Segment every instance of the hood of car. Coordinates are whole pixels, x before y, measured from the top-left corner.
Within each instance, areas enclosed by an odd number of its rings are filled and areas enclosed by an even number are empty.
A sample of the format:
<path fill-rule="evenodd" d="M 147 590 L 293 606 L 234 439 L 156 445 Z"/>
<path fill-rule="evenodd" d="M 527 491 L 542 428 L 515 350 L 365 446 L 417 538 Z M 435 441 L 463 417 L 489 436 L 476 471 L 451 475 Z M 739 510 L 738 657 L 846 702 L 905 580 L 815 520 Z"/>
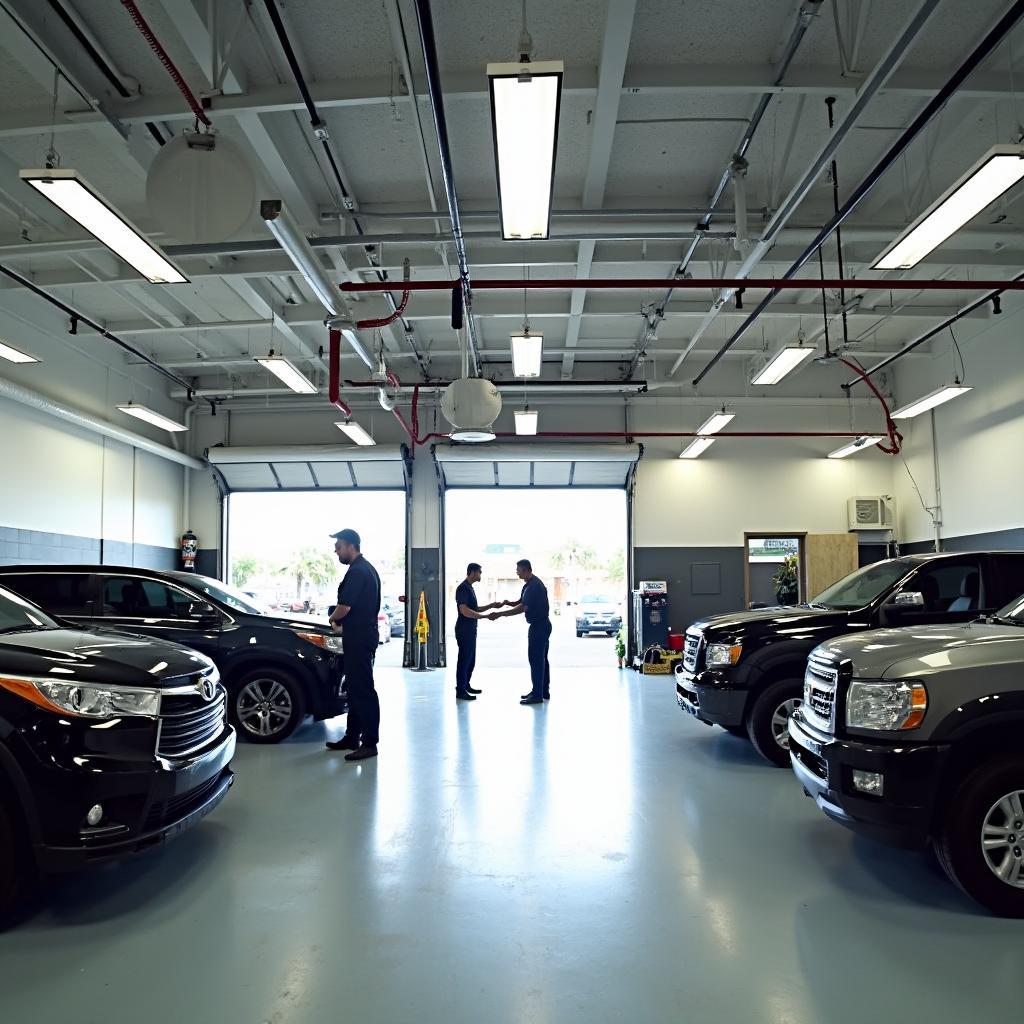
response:
<path fill-rule="evenodd" d="M 946 670 L 988 666 L 1003 663 L 1024 661 L 1024 627 L 994 623 L 986 620 L 970 623 L 874 630 L 821 644 L 818 651 L 836 660 L 852 660 L 853 676 L 863 678 L 901 678 L 925 676 Z"/>
<path fill-rule="evenodd" d="M 181 685 L 182 678 L 210 670 L 214 664 L 206 656 L 173 643 L 105 630 L 84 631 L 61 628 L 0 634 L 0 674 L 42 676 L 60 680 L 154 687 Z"/>
<path fill-rule="evenodd" d="M 842 623 L 847 620 L 848 612 L 806 607 L 780 607 L 746 610 L 716 615 L 695 622 L 691 628 L 698 629 L 711 637 L 718 635 L 738 638 L 764 632 L 798 632 L 804 628 L 815 628 Z"/>

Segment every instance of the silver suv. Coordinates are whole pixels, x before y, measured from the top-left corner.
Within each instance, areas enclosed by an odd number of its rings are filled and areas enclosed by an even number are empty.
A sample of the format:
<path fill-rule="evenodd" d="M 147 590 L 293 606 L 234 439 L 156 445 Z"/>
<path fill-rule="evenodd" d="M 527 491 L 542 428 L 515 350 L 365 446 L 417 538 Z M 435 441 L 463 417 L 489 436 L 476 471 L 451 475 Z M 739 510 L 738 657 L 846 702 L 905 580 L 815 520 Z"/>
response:
<path fill-rule="evenodd" d="M 1024 597 L 995 614 L 968 624 L 877 630 L 825 643 L 813 650 L 807 665 L 802 703 L 789 722 L 791 765 L 804 788 L 825 814 L 857 832 L 900 846 L 933 845 L 949 877 L 966 893 L 998 915 L 1024 918 Z"/>

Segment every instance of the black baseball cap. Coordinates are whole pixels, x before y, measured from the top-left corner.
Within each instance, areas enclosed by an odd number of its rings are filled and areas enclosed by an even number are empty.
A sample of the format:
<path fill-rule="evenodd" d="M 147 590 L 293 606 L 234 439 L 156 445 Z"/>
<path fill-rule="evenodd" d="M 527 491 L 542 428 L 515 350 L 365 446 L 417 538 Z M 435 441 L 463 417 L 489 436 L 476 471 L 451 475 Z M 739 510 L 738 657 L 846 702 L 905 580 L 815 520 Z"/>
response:
<path fill-rule="evenodd" d="M 330 535 L 333 539 L 342 541 L 356 547 L 361 547 L 361 539 L 359 534 L 354 530 L 346 528 L 334 534 Z"/>

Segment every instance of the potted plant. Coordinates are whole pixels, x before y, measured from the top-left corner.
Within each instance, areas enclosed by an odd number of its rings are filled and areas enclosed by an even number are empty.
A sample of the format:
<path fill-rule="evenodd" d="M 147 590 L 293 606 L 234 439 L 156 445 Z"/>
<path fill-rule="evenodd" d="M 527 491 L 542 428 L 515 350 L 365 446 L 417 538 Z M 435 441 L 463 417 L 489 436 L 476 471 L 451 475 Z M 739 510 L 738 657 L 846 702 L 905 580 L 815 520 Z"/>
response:
<path fill-rule="evenodd" d="M 618 668 L 621 669 L 624 667 L 624 661 L 626 653 L 626 645 L 625 640 L 624 627 L 622 627 L 617 635 L 615 649 L 618 662 Z"/>
<path fill-rule="evenodd" d="M 790 555 L 784 559 L 778 571 L 773 577 L 777 600 L 780 605 L 792 605 L 797 603 L 799 594 L 798 569 L 798 556 Z"/>

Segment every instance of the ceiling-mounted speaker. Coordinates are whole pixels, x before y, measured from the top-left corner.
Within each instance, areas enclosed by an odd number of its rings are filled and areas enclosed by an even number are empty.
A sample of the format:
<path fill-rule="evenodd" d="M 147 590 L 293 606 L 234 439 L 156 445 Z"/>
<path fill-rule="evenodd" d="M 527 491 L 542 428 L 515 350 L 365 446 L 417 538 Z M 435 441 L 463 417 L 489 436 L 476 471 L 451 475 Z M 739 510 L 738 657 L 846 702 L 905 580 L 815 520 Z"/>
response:
<path fill-rule="evenodd" d="M 229 241 L 244 229 L 256 213 L 256 188 L 255 177 L 243 149 L 220 134 L 186 132 L 171 139 L 157 153 L 149 169 L 146 186 L 147 203 L 153 219 L 166 234 L 183 243 L 211 243 Z"/>

